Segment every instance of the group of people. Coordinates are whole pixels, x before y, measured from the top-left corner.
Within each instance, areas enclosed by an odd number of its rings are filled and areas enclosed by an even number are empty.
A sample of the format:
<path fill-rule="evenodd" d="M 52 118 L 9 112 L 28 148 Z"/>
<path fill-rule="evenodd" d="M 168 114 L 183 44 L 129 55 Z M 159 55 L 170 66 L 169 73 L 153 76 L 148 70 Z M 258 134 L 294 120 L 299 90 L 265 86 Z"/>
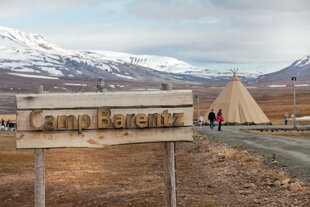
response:
<path fill-rule="evenodd" d="M 219 110 L 216 116 L 213 110 L 214 109 L 211 109 L 211 111 L 208 115 L 208 119 L 210 122 L 210 128 L 212 131 L 215 126 L 215 121 L 218 122 L 218 131 L 221 131 L 222 121 L 224 121 L 222 110 L 222 109 Z"/>
<path fill-rule="evenodd" d="M 4 119 L 2 119 L 1 122 L 0 128 L 1 130 L 5 130 L 5 129 L 10 127 L 10 120 L 7 120 L 6 123 Z"/>
<path fill-rule="evenodd" d="M 295 116 L 293 112 L 293 114 L 291 114 L 290 119 L 287 111 L 284 116 L 284 124 L 287 125 L 288 125 L 288 123 L 289 119 L 294 120 Z"/>
<path fill-rule="evenodd" d="M 215 126 L 215 122 L 218 122 L 218 131 L 221 131 L 222 121 L 224 121 L 223 115 L 222 113 L 222 109 L 219 110 L 216 116 L 216 114 L 215 114 L 213 109 L 211 109 L 211 111 L 208 115 L 208 119 L 210 123 L 210 128 L 212 131 Z M 287 112 L 286 112 L 284 116 L 284 124 L 286 125 L 288 124 L 289 116 Z M 294 118 L 294 114 L 292 114 L 291 116 L 292 120 Z M 199 120 L 200 123 L 203 123 L 203 121 Z"/>

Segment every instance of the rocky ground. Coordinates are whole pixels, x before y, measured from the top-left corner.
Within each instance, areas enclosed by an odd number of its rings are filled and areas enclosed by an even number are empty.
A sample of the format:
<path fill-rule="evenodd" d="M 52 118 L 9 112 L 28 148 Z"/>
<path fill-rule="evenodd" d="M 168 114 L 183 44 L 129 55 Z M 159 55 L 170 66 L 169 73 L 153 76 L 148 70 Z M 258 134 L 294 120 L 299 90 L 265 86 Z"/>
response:
<path fill-rule="evenodd" d="M 209 139 L 213 139 L 219 141 L 244 149 L 250 149 L 261 154 L 265 159 L 271 161 L 273 160 L 277 162 L 273 162 L 292 174 L 297 176 L 305 180 L 310 181 L 310 140 L 299 137 L 293 137 L 289 134 L 282 136 L 277 135 L 275 130 L 284 126 L 277 126 L 274 125 L 270 126 L 223 126 L 221 133 L 216 130 L 210 130 L 209 127 L 195 127 L 196 130 L 203 134 L 207 135 Z M 260 134 L 249 131 L 249 129 L 254 129 L 255 127 L 257 132 L 259 128 L 266 130 L 271 133 L 275 133 L 276 134 Z M 300 131 L 309 128 L 308 124 L 302 128 L 299 126 L 298 130 Z M 289 130 L 285 131 L 289 133 Z"/>
<path fill-rule="evenodd" d="M 46 192 L 47 206 L 163 206 L 165 198 L 164 189 L 164 171 L 163 167 L 164 151 L 162 142 L 157 144 L 141 144 L 117 146 L 100 149 L 61 149 L 45 150 L 46 172 Z M 268 163 L 259 155 L 251 151 L 237 149 L 221 142 L 209 139 L 203 134 L 196 134 L 193 143 L 177 143 L 177 172 L 178 206 L 306 206 L 310 206 L 310 189 L 309 184 L 289 175 L 272 163 Z M 13 134 L 1 133 L 0 138 L 0 206 L 33 206 L 34 189 L 33 150 L 15 150 Z"/>

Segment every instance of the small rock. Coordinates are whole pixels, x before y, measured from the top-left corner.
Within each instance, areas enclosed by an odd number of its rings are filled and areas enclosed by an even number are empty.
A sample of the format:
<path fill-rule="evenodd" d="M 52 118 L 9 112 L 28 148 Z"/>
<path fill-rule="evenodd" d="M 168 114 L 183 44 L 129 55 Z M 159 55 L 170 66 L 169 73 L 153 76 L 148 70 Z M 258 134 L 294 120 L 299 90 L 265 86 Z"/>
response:
<path fill-rule="evenodd" d="M 207 187 L 210 188 L 215 188 L 215 186 L 211 184 L 208 184 Z"/>
<path fill-rule="evenodd" d="M 273 183 L 272 182 L 270 186 L 273 187 L 277 187 L 281 186 L 281 182 L 279 180 L 275 180 Z"/>
<path fill-rule="evenodd" d="M 295 192 L 298 191 L 302 190 L 302 186 L 300 182 L 294 182 L 296 183 L 291 183 L 290 186 L 290 190 Z"/>
<path fill-rule="evenodd" d="M 297 178 L 292 178 L 290 181 L 290 183 L 294 183 L 298 181 Z"/>
<path fill-rule="evenodd" d="M 248 195 L 253 193 L 253 191 L 251 190 L 247 190 L 243 192 L 245 193 L 243 194 Z"/>
<path fill-rule="evenodd" d="M 291 179 L 288 178 L 281 180 L 281 184 L 284 185 L 285 185 L 289 184 L 290 180 Z"/>
<path fill-rule="evenodd" d="M 218 158 L 223 159 L 225 159 L 226 158 L 224 154 L 220 153 L 217 154 Z"/>
<path fill-rule="evenodd" d="M 252 194 L 252 190 L 239 190 L 239 193 L 243 195 L 247 195 Z"/>
<path fill-rule="evenodd" d="M 252 170 L 251 171 L 252 174 L 257 174 L 258 172 L 258 170 L 254 169 Z"/>
<path fill-rule="evenodd" d="M 268 177 L 266 180 L 266 184 L 269 186 L 272 184 L 270 179 Z"/>
<path fill-rule="evenodd" d="M 254 203 L 259 204 L 262 202 L 258 199 L 254 199 Z"/>
<path fill-rule="evenodd" d="M 257 186 L 253 183 L 248 183 L 244 185 L 245 188 L 256 189 Z"/>

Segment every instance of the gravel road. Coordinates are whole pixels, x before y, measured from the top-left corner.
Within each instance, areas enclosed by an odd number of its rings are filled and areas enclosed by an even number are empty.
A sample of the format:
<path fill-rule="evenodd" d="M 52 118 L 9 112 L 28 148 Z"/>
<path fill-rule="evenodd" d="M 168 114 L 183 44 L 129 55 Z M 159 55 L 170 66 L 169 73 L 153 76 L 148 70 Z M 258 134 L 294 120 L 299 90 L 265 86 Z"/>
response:
<path fill-rule="evenodd" d="M 224 126 L 223 131 L 211 130 L 206 126 L 204 127 L 195 127 L 195 130 L 200 133 L 206 134 L 209 138 L 222 141 L 229 144 L 246 149 L 251 149 L 261 154 L 269 160 L 271 161 L 275 156 L 276 163 L 280 166 L 286 168 L 290 173 L 299 177 L 307 181 L 310 181 L 310 139 L 282 136 L 264 135 L 258 134 L 248 131 L 248 129 L 259 128 L 257 127 L 248 127 Z M 276 128 L 279 126 L 269 126 L 266 128 Z"/>

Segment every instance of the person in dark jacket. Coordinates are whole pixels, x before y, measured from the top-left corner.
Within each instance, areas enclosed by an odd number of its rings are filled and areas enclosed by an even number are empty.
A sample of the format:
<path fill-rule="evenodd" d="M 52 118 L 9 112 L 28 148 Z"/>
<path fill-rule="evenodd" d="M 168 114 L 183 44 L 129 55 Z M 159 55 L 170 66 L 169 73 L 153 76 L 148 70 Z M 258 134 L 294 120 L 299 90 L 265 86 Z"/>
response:
<path fill-rule="evenodd" d="M 10 130 L 10 120 L 7 120 L 6 125 L 7 129 Z"/>
<path fill-rule="evenodd" d="M 215 125 L 215 123 L 214 123 L 216 118 L 215 113 L 214 114 L 213 109 L 211 109 L 211 111 L 208 115 L 208 119 L 210 122 L 210 129 L 213 129 Z"/>
<path fill-rule="evenodd" d="M 1 120 L 0 131 L 4 130 L 5 126 L 4 125 L 5 121 L 4 123 L 4 119 Z"/>
<path fill-rule="evenodd" d="M 223 113 L 222 115 L 222 110 L 221 108 L 217 114 L 216 120 L 219 124 L 218 127 L 218 131 L 221 131 L 221 125 L 223 120 L 224 122 Z"/>
<path fill-rule="evenodd" d="M 289 119 L 287 111 L 284 116 L 284 122 L 286 126 L 288 123 L 288 119 Z"/>

